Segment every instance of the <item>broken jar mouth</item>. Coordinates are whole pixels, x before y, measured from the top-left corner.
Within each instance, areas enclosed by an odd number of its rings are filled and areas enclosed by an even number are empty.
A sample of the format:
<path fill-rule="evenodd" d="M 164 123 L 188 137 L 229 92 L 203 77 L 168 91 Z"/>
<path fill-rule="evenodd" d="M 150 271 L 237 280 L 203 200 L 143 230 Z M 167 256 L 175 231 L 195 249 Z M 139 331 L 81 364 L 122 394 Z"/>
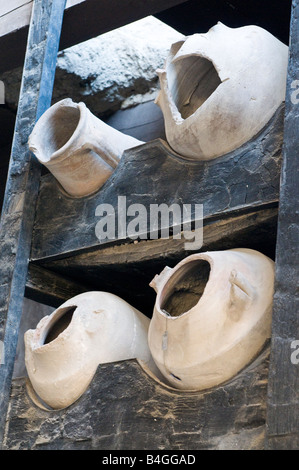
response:
<path fill-rule="evenodd" d="M 204 292 L 210 278 L 211 268 L 211 263 L 205 259 L 193 259 L 179 267 L 171 276 L 163 287 L 160 297 L 158 311 L 169 318 L 178 318 L 188 313 L 194 307 L 198 304 L 204 294 Z"/>
<path fill-rule="evenodd" d="M 222 82 L 214 65 L 211 60 L 202 56 L 194 54 L 194 55 L 182 57 L 173 60 L 167 67 L 168 87 L 175 105 L 183 120 L 187 119 L 195 113 L 208 99 L 216 90 Z"/>
<path fill-rule="evenodd" d="M 29 144 L 33 153 L 36 153 L 40 161 L 47 165 L 55 164 L 59 160 L 66 158 L 65 153 L 69 147 L 73 144 L 80 133 L 84 124 L 84 111 L 85 105 L 82 103 L 77 104 L 67 99 L 65 101 L 59 102 L 47 111 L 39 120 L 33 133 L 30 137 Z"/>
<path fill-rule="evenodd" d="M 63 334 L 69 327 L 73 319 L 73 315 L 77 308 L 77 306 L 68 306 L 66 307 L 60 308 L 56 310 L 55 315 L 51 318 L 49 322 L 43 330 L 39 340 L 39 347 L 42 348 L 49 346 L 55 342 L 61 334 Z"/>

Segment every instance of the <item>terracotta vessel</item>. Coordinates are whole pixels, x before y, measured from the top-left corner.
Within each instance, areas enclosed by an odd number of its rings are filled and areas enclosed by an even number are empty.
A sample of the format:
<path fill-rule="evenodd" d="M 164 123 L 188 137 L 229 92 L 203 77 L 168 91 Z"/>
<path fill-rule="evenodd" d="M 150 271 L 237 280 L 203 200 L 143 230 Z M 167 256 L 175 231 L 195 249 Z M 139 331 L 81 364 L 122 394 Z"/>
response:
<path fill-rule="evenodd" d="M 122 155 L 125 150 L 143 144 L 143 142 L 119 132 L 103 122 L 89 111 L 84 103 L 75 103 L 70 99 L 65 99 L 51 106 L 41 117 L 36 124 L 29 138 L 29 147 L 40 162 L 48 168 L 68 194 L 74 197 L 80 197 L 87 196 L 97 191 L 111 175 L 117 166 Z"/>
<path fill-rule="evenodd" d="M 163 111 L 167 138 L 169 144 L 175 152 L 186 158 L 194 160 L 208 160 L 218 157 L 236 149 L 259 133 L 285 99 L 288 61 L 288 47 L 282 43 L 267 31 L 257 26 L 246 26 L 239 28 L 229 28 L 219 22 L 205 34 L 194 34 L 181 41 L 173 44 L 163 69 L 157 70 L 160 80 L 161 90 L 156 101 Z"/>
<path fill-rule="evenodd" d="M 143 362 L 144 366 L 156 374 L 156 367 L 152 360 L 148 345 L 147 335 L 150 320 L 122 299 L 112 294 L 104 292 L 87 292 L 74 297 L 63 304 L 49 316 L 44 317 L 38 324 L 36 330 L 28 330 L 25 334 L 25 361 L 28 375 L 34 390 L 41 399 L 52 408 L 59 409 L 70 405 L 84 393 L 90 383 L 99 364 L 136 358 Z"/>
<path fill-rule="evenodd" d="M 208 252 L 189 256 L 172 269 L 166 267 L 159 276 L 155 277 L 150 285 L 156 289 L 157 295 L 153 315 L 149 329 L 149 345 L 153 358 L 161 372 L 173 387 L 185 390 L 202 390 L 217 386 L 229 380 L 252 361 L 262 349 L 271 332 L 271 319 L 274 284 L 274 262 L 259 252 L 248 249 L 237 249 L 233 250 Z"/>

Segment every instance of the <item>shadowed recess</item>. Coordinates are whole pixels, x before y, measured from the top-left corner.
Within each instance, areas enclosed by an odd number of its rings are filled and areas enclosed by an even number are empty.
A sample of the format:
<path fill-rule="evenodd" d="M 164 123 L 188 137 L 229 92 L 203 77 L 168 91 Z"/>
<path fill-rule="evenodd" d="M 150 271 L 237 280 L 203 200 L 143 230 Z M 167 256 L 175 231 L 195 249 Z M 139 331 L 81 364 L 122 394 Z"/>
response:
<path fill-rule="evenodd" d="M 170 315 L 170 316 L 177 317 L 188 311 L 196 305 L 203 294 L 206 285 L 209 279 L 210 271 L 211 270 L 210 265 L 206 260 L 196 260 L 181 267 L 169 280 L 164 288 L 166 295 L 161 304 L 161 309 Z"/>
<path fill-rule="evenodd" d="M 193 114 L 208 99 L 221 83 L 221 81 L 213 64 L 210 60 L 199 56 L 191 56 L 176 61 L 168 67 L 169 85 L 171 93 L 177 108 L 184 120 Z"/>
<path fill-rule="evenodd" d="M 64 309 L 61 310 L 63 310 L 62 314 L 58 319 L 50 328 L 47 334 L 45 339 L 44 344 L 47 344 L 53 341 L 68 327 L 71 322 L 73 315 L 73 314 L 77 307 L 75 306 L 73 307 L 68 308 Z"/>
<path fill-rule="evenodd" d="M 50 114 L 47 120 L 40 121 L 39 136 L 37 141 L 40 149 L 43 149 L 39 153 L 39 159 L 47 163 L 51 158 L 52 154 L 62 148 L 72 137 L 80 121 L 80 111 L 78 108 L 71 106 L 64 106 L 57 109 L 55 113 Z"/>

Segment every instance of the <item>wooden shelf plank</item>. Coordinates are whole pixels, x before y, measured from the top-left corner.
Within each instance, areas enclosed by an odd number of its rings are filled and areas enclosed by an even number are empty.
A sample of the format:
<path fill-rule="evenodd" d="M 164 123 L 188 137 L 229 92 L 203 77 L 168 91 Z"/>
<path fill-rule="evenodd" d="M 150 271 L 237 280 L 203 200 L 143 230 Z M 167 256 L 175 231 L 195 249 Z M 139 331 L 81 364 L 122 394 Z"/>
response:
<path fill-rule="evenodd" d="M 233 379 L 219 387 L 203 392 L 186 392 L 172 389 L 153 379 L 136 360 L 130 360 L 100 365 L 86 392 L 72 405 L 62 410 L 48 410 L 37 404 L 37 398 L 26 378 L 14 379 L 6 430 L 4 449 L 61 450 L 143 450 L 147 451 L 170 450 L 182 451 L 185 456 L 197 450 L 263 450 L 265 435 L 265 410 L 269 347 L 267 346 L 257 359 Z"/>
<path fill-rule="evenodd" d="M 76 282 L 64 275 L 63 276 L 35 265 L 30 265 L 29 267 L 27 281 L 26 283 L 25 296 L 29 299 L 57 308 L 64 302 L 73 297 L 89 290 L 88 287 L 84 288 L 83 282 Z"/>
<path fill-rule="evenodd" d="M 109 246 L 104 245 L 88 252 L 58 260 L 41 262 L 42 269 L 46 273 L 50 271 L 53 278 L 45 282 L 45 288 L 41 287 L 42 283 L 39 274 L 36 283 L 34 270 L 40 265 L 30 264 L 27 286 L 30 290 L 31 299 L 57 307 L 62 300 L 67 300 L 66 295 L 71 298 L 76 290 L 70 285 L 62 280 L 60 285 L 59 277 L 71 277 L 73 282 L 88 285 L 88 290 L 97 290 L 110 292 L 122 298 L 151 318 L 156 294 L 149 284 L 156 274 L 160 273 L 166 265 L 173 267 L 189 254 L 194 253 L 185 251 L 183 236 L 181 239 L 173 239 L 141 240 L 137 243 L 126 243 Z M 274 260 L 276 237 L 278 208 L 275 206 L 267 209 L 262 209 L 212 222 L 203 227 L 203 246 L 199 251 L 208 251 L 230 249 L 238 247 L 245 247 L 259 250 Z"/>
<path fill-rule="evenodd" d="M 95 215 L 98 205 L 107 203 L 114 207 L 116 222 L 119 214 L 123 215 L 127 223 L 131 220 L 125 213 L 127 207 L 138 202 L 146 208 L 148 216 L 145 238 L 150 239 L 150 212 L 153 204 L 179 204 L 182 211 L 183 205 L 191 205 L 194 211 L 195 204 L 203 204 L 204 224 L 243 213 L 266 207 L 270 204 L 278 204 L 280 168 L 284 110 L 281 106 L 271 121 L 255 139 L 228 155 L 206 162 L 189 162 L 175 155 L 165 141 L 158 139 L 125 152 L 118 166 L 108 181 L 95 195 L 77 199 L 65 195 L 51 173 L 42 178 L 37 207 L 32 244 L 31 261 L 38 261 L 69 257 L 81 252 L 90 251 L 108 243 L 122 243 L 126 238 L 130 240 L 129 235 L 122 237 L 116 227 L 115 239 L 99 240 L 95 230 L 100 218 Z M 126 197 L 124 207 L 119 206 L 119 197 Z"/>
<path fill-rule="evenodd" d="M 33 0 L 11 0 L 8 2 L 3 2 L 0 6 L 0 37 L 1 37 L 18 30 L 21 28 L 29 26 L 33 5 Z M 67 9 L 87 0 L 67 0 L 66 9 Z"/>

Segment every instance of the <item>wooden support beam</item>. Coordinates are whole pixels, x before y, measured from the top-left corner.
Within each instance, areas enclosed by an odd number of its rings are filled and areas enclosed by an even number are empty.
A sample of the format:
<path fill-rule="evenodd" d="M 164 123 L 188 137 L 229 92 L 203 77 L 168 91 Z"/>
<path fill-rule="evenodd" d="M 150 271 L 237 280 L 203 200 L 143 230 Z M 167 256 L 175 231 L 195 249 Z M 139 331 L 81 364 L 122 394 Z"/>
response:
<path fill-rule="evenodd" d="M 232 380 L 219 387 L 203 392 L 188 392 L 173 389 L 161 384 L 146 373 L 136 359 L 99 365 L 97 370 L 87 390 L 73 405 L 60 410 L 47 410 L 38 400 L 27 378 L 14 379 L 13 384 L 4 443 L 4 450 L 103 450 L 103 455 L 107 455 L 107 449 L 118 452 L 132 450 L 132 455 L 136 455 L 134 451 L 143 450 L 149 453 L 175 451 L 180 455 L 194 455 L 195 450 L 263 450 L 265 434 L 265 410 L 269 347 L 266 347 L 259 357 Z M 198 463 L 200 455 L 196 453 Z"/>
<path fill-rule="evenodd" d="M 82 283 L 76 282 L 64 275 L 64 276 L 58 274 L 41 267 L 33 265 L 29 266 L 27 281 L 26 283 L 25 296 L 29 299 L 57 308 L 64 302 L 73 297 L 89 290 L 88 287 L 84 287 Z"/>
<path fill-rule="evenodd" d="M 163 203 L 169 207 L 173 204 L 179 204 L 181 212 L 184 204 L 192 206 L 193 218 L 195 205 L 203 204 L 204 224 L 230 217 L 278 203 L 284 109 L 282 105 L 259 135 L 238 149 L 220 158 L 209 161 L 190 162 L 174 153 L 165 141 L 158 139 L 124 152 L 119 164 L 104 186 L 95 194 L 88 197 L 74 198 L 67 196 L 51 174 L 43 176 L 38 200 L 32 244 L 31 261 L 69 257 L 79 252 L 91 251 L 102 245 L 109 243 L 123 243 L 125 238 L 130 239 L 118 226 L 118 214 L 127 224 L 134 218 L 127 215 L 127 208 L 134 204 L 142 204 L 148 213 L 144 229 L 146 239 L 151 239 L 150 214 L 154 204 L 159 205 Z M 98 236 L 96 228 L 101 219 L 97 214 L 97 208 L 102 204 L 110 204 L 115 214 L 115 233 L 109 239 Z"/>
<path fill-rule="evenodd" d="M 157 13 L 169 8 L 187 1 L 188 0 L 152 0 L 150 1 L 138 0 L 68 0 L 66 6 L 66 10 L 64 19 L 60 45 L 60 50 L 82 42 L 106 32 L 142 18 L 149 15 Z M 23 62 L 26 46 L 26 42 L 33 1 L 27 0 L 13 0 L 13 6 L 10 2 L 0 7 L 0 48 L 1 54 L 0 69 L 0 73 L 14 68 L 21 65 Z"/>
<path fill-rule="evenodd" d="M 37 196 L 39 187 L 41 168 L 28 149 L 28 138 L 36 121 L 46 109 L 50 106 L 55 73 L 55 66 L 65 4 L 65 0 L 35 0 L 32 15 L 29 33 L 17 116 L 6 188 L 4 199 L 0 229 L 0 247 L 1 269 L 0 292 L 0 339 L 4 344 L 4 363 L 0 367 L 0 441 L 2 441 L 13 370 L 26 281 L 33 223 Z"/>
<path fill-rule="evenodd" d="M 52 276 L 69 276 L 79 284 L 83 282 L 89 286 L 89 290 L 98 290 L 107 291 L 119 296 L 151 318 L 156 294 L 149 284 L 156 274 L 160 273 L 166 265 L 173 267 L 190 253 L 185 251 L 183 235 L 180 239 L 172 239 L 142 240 L 135 242 L 103 246 L 97 249 L 77 255 L 54 261 L 44 261 L 41 266 L 46 273 L 50 271 Z M 273 259 L 275 254 L 275 248 L 277 225 L 277 205 L 266 209 L 253 211 L 248 213 L 214 221 L 203 227 L 203 245 L 200 251 L 208 251 L 230 249 L 238 247 L 245 247 L 259 250 Z M 45 282 L 46 286 L 42 289 L 38 288 L 41 283 L 38 275 L 38 282 L 34 281 L 35 275 L 33 271 L 39 267 L 31 263 L 27 285 L 31 292 L 30 298 L 47 304 L 50 296 L 57 302 L 49 304 L 55 306 L 61 301 L 60 291 L 62 286 L 64 294 L 71 294 L 68 284 L 64 289 L 65 282 Z"/>
<path fill-rule="evenodd" d="M 268 395 L 267 432 L 267 448 L 272 449 L 281 449 L 290 450 L 299 448 L 299 366 L 298 362 L 299 328 L 299 292 L 298 288 L 299 268 L 299 212 L 298 208 L 299 192 L 299 88 L 299 0 L 293 0 L 290 39 L 290 57 L 288 74 L 284 134 L 283 160 L 281 178 L 280 200 L 276 257 L 276 284 L 274 300 L 272 342 Z"/>

